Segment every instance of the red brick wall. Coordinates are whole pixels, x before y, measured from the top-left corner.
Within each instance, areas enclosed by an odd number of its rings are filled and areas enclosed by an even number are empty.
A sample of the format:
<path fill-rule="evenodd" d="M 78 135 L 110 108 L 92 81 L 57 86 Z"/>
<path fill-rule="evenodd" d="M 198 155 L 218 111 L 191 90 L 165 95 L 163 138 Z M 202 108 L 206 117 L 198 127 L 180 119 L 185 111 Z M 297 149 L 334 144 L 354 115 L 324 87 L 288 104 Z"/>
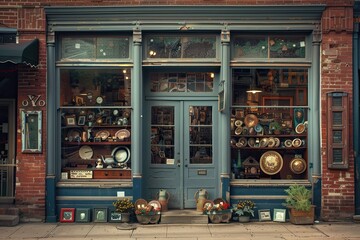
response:
<path fill-rule="evenodd" d="M 353 0 L 225 0 L 221 1 L 215 0 L 109 0 L 55 1 L 32 1 L 30 5 L 29 1 L 12 1 L 5 4 L 0 4 L 0 24 L 7 27 L 18 28 L 20 32 L 20 41 L 29 40 L 37 37 L 40 41 L 40 63 L 37 69 L 19 66 L 18 108 L 23 108 L 22 101 L 27 99 L 27 95 L 41 95 L 41 100 L 46 100 L 46 42 L 45 29 L 46 25 L 43 6 L 68 6 L 149 5 L 290 5 L 327 4 L 328 8 L 324 12 L 322 24 L 323 25 L 321 79 L 321 110 L 322 120 L 321 124 L 322 144 L 322 178 L 323 182 L 322 193 L 322 217 L 326 220 L 332 220 L 339 217 L 348 218 L 354 214 L 354 164 L 353 151 L 350 149 L 350 170 L 327 170 L 326 143 L 326 133 L 327 125 L 325 116 L 326 112 L 326 93 L 335 90 L 347 91 L 350 95 L 350 103 L 352 101 L 352 10 Z M 27 107 L 26 110 L 43 110 L 43 152 L 39 154 L 21 154 L 21 133 L 17 133 L 17 158 L 16 193 L 16 203 L 20 208 L 23 214 L 28 217 L 44 218 L 45 213 L 46 137 L 46 116 L 45 107 Z M 18 130 L 22 128 L 18 117 Z M 352 114 L 352 105 L 349 113 Z"/>
<path fill-rule="evenodd" d="M 355 212 L 354 203 L 355 190 L 354 185 L 354 167 L 353 138 L 350 139 L 350 147 L 349 170 L 334 170 L 328 169 L 327 160 L 327 119 L 326 112 L 327 108 L 326 97 L 326 93 L 334 91 L 341 91 L 349 93 L 349 106 L 350 132 L 353 128 L 352 113 L 352 91 L 353 85 L 352 66 L 352 30 L 353 26 L 352 9 L 351 7 L 334 6 L 326 9 L 323 15 L 322 25 L 323 25 L 322 47 L 321 92 L 321 109 L 322 147 L 321 151 L 322 157 L 322 218 L 326 220 L 351 219 Z"/>

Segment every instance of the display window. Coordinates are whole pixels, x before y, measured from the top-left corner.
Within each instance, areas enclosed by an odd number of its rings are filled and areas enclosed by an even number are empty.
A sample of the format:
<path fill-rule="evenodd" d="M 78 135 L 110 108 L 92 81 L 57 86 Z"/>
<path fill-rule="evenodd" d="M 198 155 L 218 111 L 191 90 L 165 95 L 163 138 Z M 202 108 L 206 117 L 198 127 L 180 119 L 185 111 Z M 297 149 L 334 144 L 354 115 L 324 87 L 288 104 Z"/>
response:
<path fill-rule="evenodd" d="M 97 179 L 120 178 L 131 178 L 131 163 L 130 159 L 131 133 L 131 68 L 118 68 L 64 69 L 60 69 L 60 107 L 61 129 L 61 151 L 62 179 Z"/>
<path fill-rule="evenodd" d="M 304 68 L 245 68 L 233 70 L 232 79 L 231 134 L 231 153 L 233 178 L 238 179 L 307 179 L 308 161 L 307 157 L 308 141 L 308 99 L 308 69 Z"/>

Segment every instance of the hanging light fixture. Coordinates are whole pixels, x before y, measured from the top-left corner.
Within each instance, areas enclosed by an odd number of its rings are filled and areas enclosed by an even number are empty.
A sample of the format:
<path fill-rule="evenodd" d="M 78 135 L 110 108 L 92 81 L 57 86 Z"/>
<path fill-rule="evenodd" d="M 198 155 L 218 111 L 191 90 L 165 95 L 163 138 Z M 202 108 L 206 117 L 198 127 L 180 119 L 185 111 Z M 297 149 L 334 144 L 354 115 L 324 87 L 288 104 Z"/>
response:
<path fill-rule="evenodd" d="M 256 88 L 255 83 L 254 85 L 254 80 L 252 80 L 252 82 L 250 86 L 250 87 L 246 92 L 254 94 L 262 92 L 263 91 L 259 88 Z"/>

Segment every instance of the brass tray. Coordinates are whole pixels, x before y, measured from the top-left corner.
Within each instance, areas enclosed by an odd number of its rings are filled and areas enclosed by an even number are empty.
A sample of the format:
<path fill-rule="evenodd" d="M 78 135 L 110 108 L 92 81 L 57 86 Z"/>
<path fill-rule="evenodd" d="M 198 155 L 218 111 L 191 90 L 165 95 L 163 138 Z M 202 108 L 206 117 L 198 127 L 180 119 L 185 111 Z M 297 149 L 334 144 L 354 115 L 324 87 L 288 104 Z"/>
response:
<path fill-rule="evenodd" d="M 282 169 L 283 165 L 283 159 L 281 155 L 278 152 L 274 151 L 267 151 L 261 156 L 260 161 L 260 167 L 263 172 L 269 175 L 273 175 L 276 174 Z"/>
<path fill-rule="evenodd" d="M 307 168 L 306 165 L 306 161 L 304 159 L 300 158 L 295 158 L 291 160 L 289 166 L 290 166 L 290 170 L 294 173 L 296 174 L 300 174 L 304 172 L 305 172 L 306 168 Z"/>
<path fill-rule="evenodd" d="M 245 117 L 244 121 L 246 126 L 246 127 L 251 128 L 249 127 L 253 127 L 257 125 L 259 120 L 258 119 L 256 115 L 252 114 L 247 114 Z"/>

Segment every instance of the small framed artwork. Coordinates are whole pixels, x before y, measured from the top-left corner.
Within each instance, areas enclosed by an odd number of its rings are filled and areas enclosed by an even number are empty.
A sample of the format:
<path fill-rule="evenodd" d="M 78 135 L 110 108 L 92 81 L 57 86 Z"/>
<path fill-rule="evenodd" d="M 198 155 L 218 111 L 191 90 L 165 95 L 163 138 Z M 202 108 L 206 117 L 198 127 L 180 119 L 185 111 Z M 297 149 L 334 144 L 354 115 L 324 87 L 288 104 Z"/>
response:
<path fill-rule="evenodd" d="M 273 221 L 278 222 L 285 222 L 286 220 L 286 209 L 274 209 L 273 217 Z"/>
<path fill-rule="evenodd" d="M 76 124 L 76 119 L 75 115 L 69 115 L 65 117 L 66 119 L 66 125 L 69 126 L 75 126 Z"/>
<path fill-rule="evenodd" d="M 78 117 L 78 125 L 81 126 L 85 125 L 86 117 L 85 115 L 82 115 Z"/>
<path fill-rule="evenodd" d="M 83 106 L 84 104 L 84 98 L 80 96 L 76 96 L 75 99 L 77 107 L 78 106 Z"/>
<path fill-rule="evenodd" d="M 78 222 L 89 222 L 90 220 L 90 209 L 88 208 L 77 208 L 76 211 L 75 221 Z"/>
<path fill-rule="evenodd" d="M 110 214 L 110 216 L 109 221 L 112 222 L 121 222 L 122 218 L 122 217 L 121 213 L 115 211 L 111 211 Z"/>
<path fill-rule="evenodd" d="M 260 221 L 271 221 L 271 216 L 270 209 L 260 209 L 262 210 L 258 210 L 259 220 Z"/>
<path fill-rule="evenodd" d="M 108 209 L 106 208 L 94 208 L 93 211 L 93 221 L 96 222 L 107 222 L 107 215 Z"/>
<path fill-rule="evenodd" d="M 60 222 L 74 222 L 75 218 L 75 208 L 61 208 L 60 215 Z"/>

